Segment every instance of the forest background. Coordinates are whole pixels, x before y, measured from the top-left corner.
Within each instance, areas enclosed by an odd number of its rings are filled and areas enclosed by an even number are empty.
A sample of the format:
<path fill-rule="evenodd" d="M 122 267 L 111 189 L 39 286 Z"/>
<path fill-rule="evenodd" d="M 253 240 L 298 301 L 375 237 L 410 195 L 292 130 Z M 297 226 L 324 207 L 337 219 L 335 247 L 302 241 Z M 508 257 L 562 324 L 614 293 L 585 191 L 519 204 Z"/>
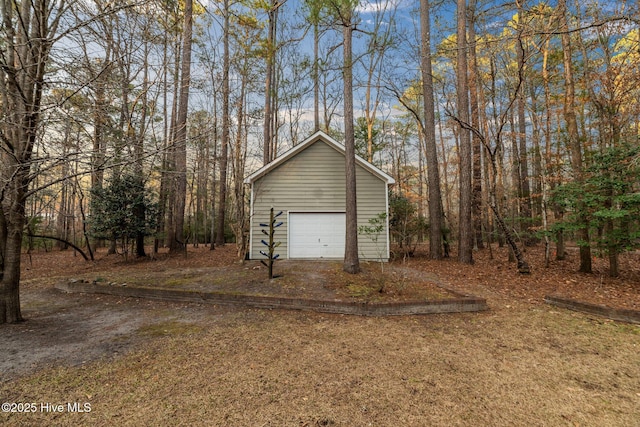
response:
<path fill-rule="evenodd" d="M 21 321 L 19 295 L 21 251 L 56 243 L 61 250 L 72 246 L 91 257 L 96 245 L 110 245 L 111 250 L 143 256 L 164 246 L 179 253 L 188 244 L 214 246 L 234 241 L 241 257 L 247 249 L 248 197 L 242 178 L 319 129 L 355 148 L 358 154 L 395 177 L 389 219 L 396 242 L 405 253 L 428 234 L 432 259 L 447 256 L 452 245 L 461 263 L 473 263 L 473 250 L 495 243 L 510 245 L 521 272 L 529 270 L 521 246 L 544 243 L 546 260 L 564 257 L 568 240 L 580 246 L 580 271 L 590 272 L 593 255 L 607 256 L 610 276 L 619 275 L 618 254 L 637 248 L 640 216 L 638 83 L 640 59 L 638 2 L 422 1 L 357 2 L 344 0 L 206 2 L 37 0 L 30 2 L 0 0 L 0 69 L 0 202 L 0 323 Z M 353 32 L 353 52 L 346 56 L 347 28 Z M 353 90 L 345 91 L 347 70 L 353 71 Z"/>

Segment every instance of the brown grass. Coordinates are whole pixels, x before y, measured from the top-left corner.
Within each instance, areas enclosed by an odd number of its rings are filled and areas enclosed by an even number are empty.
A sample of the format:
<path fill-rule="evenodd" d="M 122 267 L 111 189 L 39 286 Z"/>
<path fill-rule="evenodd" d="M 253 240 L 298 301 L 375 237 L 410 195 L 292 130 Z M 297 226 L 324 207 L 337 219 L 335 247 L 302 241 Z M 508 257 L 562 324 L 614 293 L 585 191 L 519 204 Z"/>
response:
<path fill-rule="evenodd" d="M 213 310 L 205 321 L 193 325 L 188 318 L 183 328 L 175 325 L 139 350 L 113 361 L 99 362 L 76 368 L 52 368 L 0 387 L 4 400 L 22 402 L 91 402 L 91 413 L 54 415 L 48 413 L 0 415 L 3 425 L 152 425 L 287 426 L 310 425 L 378 426 L 475 425 L 509 426 L 554 425 L 634 426 L 640 418 L 640 336 L 636 327 L 592 320 L 579 315 L 539 308 L 500 313 L 385 319 L 247 310 L 218 317 Z"/>
<path fill-rule="evenodd" d="M 638 426 L 640 418 L 640 327 L 557 309 L 540 303 L 535 292 L 525 295 L 519 276 L 474 277 L 497 267 L 493 264 L 466 268 L 442 280 L 466 290 L 474 288 L 471 277 L 479 283 L 474 290 L 488 298 L 492 309 L 484 313 L 382 318 L 367 318 L 313 313 L 163 305 L 146 312 L 143 324 L 130 333 L 141 339 L 128 353 L 75 366 L 60 363 L 0 384 L 1 400 L 10 402 L 91 403 L 91 413 L 0 414 L 2 425 L 195 426 L 621 426 Z M 98 301 L 88 296 L 86 301 L 108 311 L 116 300 Z M 429 261 L 414 261 L 414 266 L 433 266 Z M 533 274 L 530 286 L 543 279 Z"/>

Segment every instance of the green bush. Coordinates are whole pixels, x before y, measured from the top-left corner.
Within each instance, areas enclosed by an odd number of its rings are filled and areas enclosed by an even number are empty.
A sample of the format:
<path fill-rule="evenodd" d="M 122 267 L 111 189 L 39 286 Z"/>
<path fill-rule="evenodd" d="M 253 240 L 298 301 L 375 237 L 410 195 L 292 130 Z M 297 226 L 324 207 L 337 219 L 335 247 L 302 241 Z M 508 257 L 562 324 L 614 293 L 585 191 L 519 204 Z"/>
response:
<path fill-rule="evenodd" d="M 640 173 L 640 146 L 628 144 L 619 144 L 605 149 L 592 155 L 589 167 L 585 171 L 583 183 L 570 182 L 558 187 L 553 194 L 554 202 L 559 204 L 567 213 L 563 221 L 555 225 L 556 229 L 571 232 L 586 225 L 590 228 L 591 242 L 577 241 L 579 245 L 593 245 L 603 253 L 609 254 L 632 250 L 640 247 L 640 189 L 637 178 Z M 584 207 L 582 211 L 577 210 L 580 205 Z"/>
<path fill-rule="evenodd" d="M 140 178 L 127 174 L 111 180 L 105 187 L 92 189 L 91 213 L 88 220 L 90 227 L 90 232 L 93 237 L 104 239 L 115 239 L 121 242 L 123 247 L 127 246 L 130 239 L 134 239 L 140 234 L 147 236 L 153 234 L 156 227 L 157 209 L 157 204 L 153 202 L 145 190 L 144 184 Z"/>

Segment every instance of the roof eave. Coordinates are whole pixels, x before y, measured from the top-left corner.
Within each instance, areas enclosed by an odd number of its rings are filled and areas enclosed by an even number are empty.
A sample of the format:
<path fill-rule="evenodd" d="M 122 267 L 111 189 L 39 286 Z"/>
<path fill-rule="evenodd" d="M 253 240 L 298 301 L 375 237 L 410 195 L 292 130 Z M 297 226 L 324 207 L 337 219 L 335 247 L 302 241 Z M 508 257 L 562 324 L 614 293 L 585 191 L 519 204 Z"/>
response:
<path fill-rule="evenodd" d="M 340 144 L 323 131 L 317 131 L 308 138 L 290 149 L 281 156 L 269 163 L 263 166 L 245 178 L 244 183 L 251 184 L 258 179 L 267 174 L 270 170 L 274 169 L 294 156 L 299 152 L 305 149 L 309 145 L 316 142 L 318 139 L 322 139 L 335 149 L 345 155 L 345 150 L 344 146 Z M 395 179 L 356 154 L 356 162 L 369 171 L 390 185 L 395 183 Z"/>

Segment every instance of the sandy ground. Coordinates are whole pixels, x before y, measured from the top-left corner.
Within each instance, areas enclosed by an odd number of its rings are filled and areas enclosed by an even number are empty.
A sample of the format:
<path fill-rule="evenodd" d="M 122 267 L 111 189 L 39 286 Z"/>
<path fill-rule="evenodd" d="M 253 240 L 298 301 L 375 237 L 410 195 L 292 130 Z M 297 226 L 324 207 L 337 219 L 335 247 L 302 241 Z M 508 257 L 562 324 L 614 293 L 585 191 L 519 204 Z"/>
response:
<path fill-rule="evenodd" d="M 0 325 L 0 336 L 2 340 L 2 347 L 0 361 L 0 381 L 6 381 L 47 366 L 62 364 L 72 366 L 79 366 L 92 361 L 120 355 L 132 348 L 141 345 L 145 338 L 136 333 L 141 327 L 186 317 L 195 321 L 205 308 L 195 305 L 184 305 L 130 298 L 117 298 L 105 296 L 66 294 L 51 288 L 42 289 L 25 290 L 22 297 L 23 315 L 29 320 L 17 325 Z"/>

